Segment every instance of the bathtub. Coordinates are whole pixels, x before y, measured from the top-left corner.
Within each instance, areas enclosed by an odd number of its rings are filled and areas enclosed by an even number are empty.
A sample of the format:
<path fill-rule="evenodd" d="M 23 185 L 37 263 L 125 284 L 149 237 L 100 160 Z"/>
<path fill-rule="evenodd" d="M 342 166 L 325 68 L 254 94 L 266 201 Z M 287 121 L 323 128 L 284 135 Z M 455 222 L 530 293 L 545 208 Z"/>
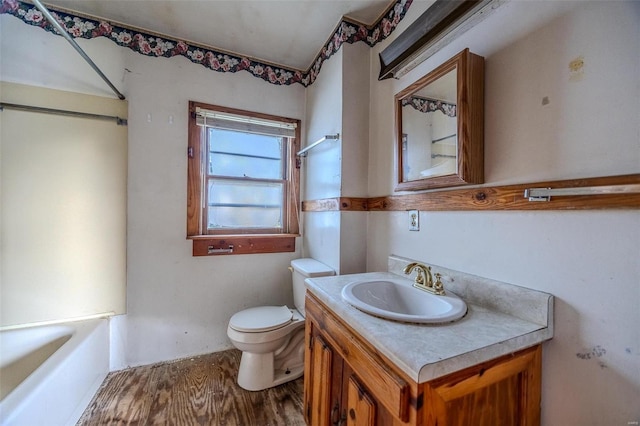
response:
<path fill-rule="evenodd" d="M 93 319 L 83 321 L 8 330 L 0 332 L 0 425 L 5 426 L 20 426 L 47 425 L 52 426 L 75 425 L 108 373 L 109 369 L 109 319 Z"/>

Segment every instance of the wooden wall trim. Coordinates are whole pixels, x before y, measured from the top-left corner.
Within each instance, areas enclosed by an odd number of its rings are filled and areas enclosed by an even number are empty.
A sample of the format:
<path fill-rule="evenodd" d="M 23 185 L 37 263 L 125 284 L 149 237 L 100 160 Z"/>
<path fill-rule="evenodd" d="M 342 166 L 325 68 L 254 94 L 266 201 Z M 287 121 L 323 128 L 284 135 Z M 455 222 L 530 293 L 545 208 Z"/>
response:
<path fill-rule="evenodd" d="M 295 241 L 296 235 L 288 234 L 270 235 L 261 235 L 256 235 L 200 236 L 192 237 L 192 256 L 224 256 L 242 254 L 272 253 L 295 252 Z M 215 249 L 227 249 L 233 245 L 233 250 L 229 252 L 223 252 L 209 253 L 209 246 Z"/>
<path fill-rule="evenodd" d="M 339 211 L 404 211 L 413 209 L 427 211 L 467 211 L 508 210 L 581 210 L 604 209 L 640 209 L 640 194 L 627 193 L 599 195 L 565 196 L 553 196 L 549 202 L 531 202 L 524 198 L 524 190 L 530 188 L 570 188 L 592 186 L 640 184 L 640 174 L 540 182 L 500 186 L 487 186 L 461 189 L 433 191 L 403 195 L 362 198 L 343 197 L 304 201 L 302 205 L 302 212 Z"/>

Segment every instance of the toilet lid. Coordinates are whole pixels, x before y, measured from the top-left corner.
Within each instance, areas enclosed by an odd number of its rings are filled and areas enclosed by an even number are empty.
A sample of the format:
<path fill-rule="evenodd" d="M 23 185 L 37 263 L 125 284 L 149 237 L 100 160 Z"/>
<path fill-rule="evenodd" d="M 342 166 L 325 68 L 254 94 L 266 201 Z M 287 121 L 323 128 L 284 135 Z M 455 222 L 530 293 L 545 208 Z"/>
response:
<path fill-rule="evenodd" d="M 293 314 L 291 310 L 286 306 L 262 306 L 244 310 L 237 313 L 232 316 L 229 322 L 230 327 L 238 331 L 245 332 L 263 332 L 273 330 L 279 328 L 288 323 L 292 320 Z"/>

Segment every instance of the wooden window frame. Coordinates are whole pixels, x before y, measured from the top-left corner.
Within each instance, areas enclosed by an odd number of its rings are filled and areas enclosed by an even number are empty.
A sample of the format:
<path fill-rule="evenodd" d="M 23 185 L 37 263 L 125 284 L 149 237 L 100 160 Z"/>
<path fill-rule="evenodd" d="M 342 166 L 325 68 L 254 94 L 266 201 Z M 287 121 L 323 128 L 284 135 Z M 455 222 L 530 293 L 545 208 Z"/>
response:
<path fill-rule="evenodd" d="M 296 158 L 300 142 L 300 120 L 191 101 L 189 105 L 188 136 L 188 148 L 187 217 L 187 238 L 193 240 L 193 256 L 292 252 L 295 251 L 295 239 L 299 234 L 299 219 L 300 211 L 299 182 L 300 178 Z M 196 124 L 196 112 L 198 108 L 253 118 L 296 124 L 295 136 L 287 139 L 285 166 L 286 172 L 284 190 L 283 233 L 265 229 L 258 232 L 249 228 L 242 228 L 229 232 L 222 233 L 216 232 L 208 234 L 204 224 L 205 208 L 204 210 L 206 166 L 206 127 Z"/>

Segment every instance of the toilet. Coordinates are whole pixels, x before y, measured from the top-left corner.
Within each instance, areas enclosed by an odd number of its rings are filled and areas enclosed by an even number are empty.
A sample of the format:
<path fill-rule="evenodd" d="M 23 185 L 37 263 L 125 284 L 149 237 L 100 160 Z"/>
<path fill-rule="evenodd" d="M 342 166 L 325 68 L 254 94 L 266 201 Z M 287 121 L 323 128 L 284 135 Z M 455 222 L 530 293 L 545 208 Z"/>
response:
<path fill-rule="evenodd" d="M 257 391 L 276 386 L 301 377 L 304 371 L 305 290 L 304 279 L 311 277 L 331 276 L 335 273 L 331 268 L 311 258 L 303 258 L 291 261 L 294 300 L 295 310 L 285 306 L 263 306 L 250 308 L 236 313 L 231 318 L 228 325 L 227 334 L 234 346 L 242 352 L 237 381 L 244 390 Z"/>

